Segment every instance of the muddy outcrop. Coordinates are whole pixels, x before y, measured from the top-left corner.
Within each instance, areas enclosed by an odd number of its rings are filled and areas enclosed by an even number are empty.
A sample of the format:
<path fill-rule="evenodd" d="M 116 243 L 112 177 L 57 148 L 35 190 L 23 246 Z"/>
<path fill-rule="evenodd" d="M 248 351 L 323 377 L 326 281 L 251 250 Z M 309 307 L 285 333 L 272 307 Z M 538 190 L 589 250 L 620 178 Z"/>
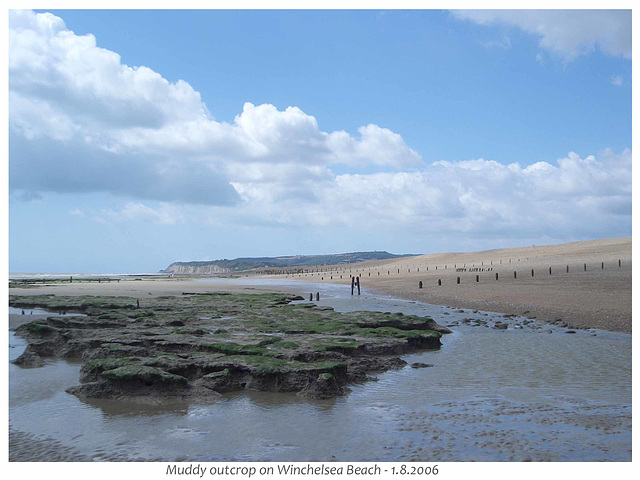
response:
<path fill-rule="evenodd" d="M 41 356 L 36 353 L 29 345 L 25 350 L 19 357 L 11 362 L 17 365 L 26 368 L 34 368 L 43 366 L 45 363 Z"/>
<path fill-rule="evenodd" d="M 291 304 L 300 297 L 274 294 L 249 295 L 213 294 L 187 294 L 180 296 L 150 298 L 139 309 L 136 300 L 124 297 L 61 297 L 48 295 L 10 298 L 10 303 L 63 311 L 82 311 L 86 316 L 66 317 L 52 316 L 22 325 L 15 332 L 28 340 L 30 346 L 16 362 L 33 367 L 41 365 L 46 357 L 82 359 L 79 385 L 67 391 L 79 396 L 105 398 L 216 398 L 222 393 L 244 389 L 281 392 L 296 392 L 306 397 L 327 398 L 345 394 L 348 383 L 370 380 L 369 373 L 404 367 L 406 363 L 397 356 L 411 351 L 439 348 L 442 328 L 429 318 L 368 312 L 343 314 L 308 303 Z"/>

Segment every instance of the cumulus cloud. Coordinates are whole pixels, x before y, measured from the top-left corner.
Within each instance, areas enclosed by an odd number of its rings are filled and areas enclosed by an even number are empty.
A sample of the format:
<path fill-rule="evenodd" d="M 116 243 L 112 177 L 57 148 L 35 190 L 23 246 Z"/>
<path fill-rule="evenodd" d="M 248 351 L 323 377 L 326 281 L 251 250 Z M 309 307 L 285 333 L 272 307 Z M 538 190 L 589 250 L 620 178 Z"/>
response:
<path fill-rule="evenodd" d="M 323 132 L 314 117 L 293 106 L 281 111 L 274 106 L 246 103 L 232 123 L 216 121 L 197 92 L 185 81 L 170 82 L 145 66 L 131 67 L 123 64 L 119 55 L 98 46 L 93 35 L 78 35 L 67 29 L 63 21 L 54 15 L 12 10 L 9 15 L 9 74 L 10 190 L 68 192 L 105 192 L 141 199 L 211 205 L 233 205 L 242 201 L 227 172 L 237 172 L 240 165 L 294 165 L 324 167 L 332 164 L 384 166 L 394 168 L 422 165 L 420 156 L 407 146 L 400 135 L 376 125 L 362 126 L 353 137 L 343 131 Z"/>
<path fill-rule="evenodd" d="M 504 24 L 514 26 L 540 38 L 539 46 L 566 61 L 570 61 L 582 55 L 590 54 L 598 48 L 605 55 L 617 57 L 632 58 L 632 27 L 630 10 L 453 10 L 452 14 L 457 18 L 471 21 L 481 25 Z"/>
<path fill-rule="evenodd" d="M 183 214 L 180 208 L 170 204 L 161 203 L 156 209 L 138 202 L 128 202 L 122 209 L 118 210 L 107 209 L 102 211 L 94 217 L 95 220 L 103 222 L 112 221 L 118 222 L 129 221 L 147 221 L 160 224 L 174 224 L 183 220 Z"/>
<path fill-rule="evenodd" d="M 227 172 L 243 201 L 235 207 L 172 207 L 161 203 L 157 205 L 129 204 L 120 210 L 102 213 L 96 221 L 148 221 L 158 223 L 204 223 L 244 226 L 341 228 L 346 227 L 362 232 L 410 232 L 414 235 L 453 239 L 489 240 L 489 245 L 501 238 L 522 239 L 564 239 L 630 235 L 632 190 L 631 177 L 632 154 L 628 149 L 620 153 L 604 150 L 595 155 L 583 157 L 574 152 L 553 162 L 538 162 L 525 167 L 516 162 L 508 165 L 483 159 L 454 162 L 440 161 L 417 171 L 334 175 L 328 169 L 315 167 L 299 168 L 281 165 L 270 168 L 262 163 Z"/>
<path fill-rule="evenodd" d="M 170 82 L 148 68 L 125 66 L 117 54 L 98 47 L 92 35 L 79 36 L 68 30 L 58 17 L 26 11 L 10 11 L 9 64 L 9 182 L 13 199 L 38 199 L 42 192 L 86 193 L 105 192 L 123 197 L 123 206 L 94 212 L 76 210 L 70 213 L 100 222 L 211 223 L 228 225 L 345 226 L 366 229 L 406 228 L 431 235 L 474 235 L 534 238 L 542 231 L 557 238 L 571 238 L 582 232 L 587 236 L 602 236 L 603 232 L 629 232 L 631 220 L 631 151 L 616 153 L 606 150 L 595 156 L 582 157 L 573 152 L 561 159 L 522 167 L 518 162 L 508 165 L 482 159 L 424 165 L 419 154 L 408 146 L 400 135 L 376 124 L 362 125 L 354 136 L 345 131 L 323 132 L 315 118 L 294 106 L 281 110 L 272 105 L 246 104 L 232 122 L 216 121 L 197 93 L 186 81 Z M 571 28 L 573 43 L 559 33 L 551 34 L 548 11 L 539 17 L 541 42 L 567 55 L 578 55 L 586 48 L 580 28 Z M 598 28 L 591 39 L 605 52 L 627 56 L 616 42 L 605 42 Z M 385 173 L 335 175 L 334 165 L 346 166 Z M 493 12 L 483 22 L 499 21 L 502 14 Z"/>
<path fill-rule="evenodd" d="M 294 203 L 276 202 L 270 192 L 278 187 L 276 182 L 256 183 L 233 183 L 244 198 L 243 211 L 256 217 L 305 225 L 344 225 L 358 228 L 377 227 L 409 227 L 424 231 L 438 232 L 444 235 L 458 233 L 532 235 L 543 231 L 565 237 L 579 231 L 601 232 L 615 224 L 619 230 L 630 226 L 631 204 L 631 152 L 627 150 L 619 154 L 606 149 L 595 156 L 581 157 L 573 152 L 553 163 L 539 162 L 523 168 L 519 163 L 507 165 L 484 159 L 455 162 L 437 162 L 418 171 L 381 173 L 368 175 L 346 174 L 314 184 L 315 197 L 306 199 L 297 198 Z"/>
<path fill-rule="evenodd" d="M 616 75 L 612 75 L 611 78 L 611 84 L 615 86 L 622 86 L 623 84 L 623 80 L 622 76 Z"/>

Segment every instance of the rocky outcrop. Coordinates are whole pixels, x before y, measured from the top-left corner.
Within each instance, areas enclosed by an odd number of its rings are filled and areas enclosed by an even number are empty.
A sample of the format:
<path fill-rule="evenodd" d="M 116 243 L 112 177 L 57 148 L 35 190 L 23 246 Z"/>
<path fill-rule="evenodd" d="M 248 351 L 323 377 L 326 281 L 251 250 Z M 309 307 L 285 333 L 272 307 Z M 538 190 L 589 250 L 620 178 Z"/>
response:
<path fill-rule="evenodd" d="M 404 367 L 407 363 L 396 356 L 416 350 L 440 348 L 441 327 L 428 318 L 367 312 L 343 314 L 311 304 L 290 304 L 297 297 L 284 295 L 187 294 L 176 297 L 157 297 L 147 300 L 144 308 L 136 308 L 134 299 L 106 297 L 67 297 L 45 296 L 20 297 L 18 301 L 36 306 L 86 312 L 84 317 L 66 317 L 52 316 L 22 325 L 15 332 L 29 340 L 29 347 L 15 363 L 33 367 L 42 365 L 45 357 L 73 358 L 83 360 L 79 385 L 67 391 L 79 396 L 109 398 L 215 398 L 222 393 L 244 389 L 281 392 L 295 392 L 308 397 L 327 398 L 344 394 L 348 383 L 370 380 L 369 373 Z"/>

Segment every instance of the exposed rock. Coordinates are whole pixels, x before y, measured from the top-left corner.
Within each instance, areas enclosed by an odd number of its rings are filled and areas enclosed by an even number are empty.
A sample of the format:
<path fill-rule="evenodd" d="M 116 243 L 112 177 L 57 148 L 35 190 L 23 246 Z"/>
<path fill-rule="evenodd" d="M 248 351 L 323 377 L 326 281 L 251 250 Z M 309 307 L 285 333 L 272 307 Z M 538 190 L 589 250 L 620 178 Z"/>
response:
<path fill-rule="evenodd" d="M 304 397 L 321 398 L 330 398 L 342 395 L 344 394 L 344 390 L 333 375 L 329 373 L 325 373 L 318 376 L 316 380 L 309 383 L 304 389 L 299 392 L 299 395 Z"/>
<path fill-rule="evenodd" d="M 51 295 L 10 298 L 10 302 L 26 304 L 51 310 L 84 311 L 85 317 L 51 317 L 27 323 L 17 328 L 15 333 L 29 340 L 29 347 L 19 362 L 35 367 L 46 357 L 78 358 L 84 361 L 80 374 L 81 385 L 67 390 L 78 396 L 109 398 L 217 398 L 218 393 L 245 389 L 300 393 L 305 396 L 324 398 L 344 394 L 347 383 L 371 380 L 370 373 L 403 367 L 407 363 L 396 356 L 418 350 L 439 348 L 442 333 L 451 331 L 426 317 L 370 312 L 339 313 L 313 304 L 290 304 L 295 296 L 276 294 L 186 294 L 178 297 L 159 296 L 147 299 L 144 308 L 137 308 L 135 299 L 123 297 L 60 297 Z"/>
<path fill-rule="evenodd" d="M 31 368 L 40 367 L 45 364 L 44 360 L 31 348 L 28 346 L 25 350 L 19 357 L 12 361 L 15 365 L 27 368 Z"/>
<path fill-rule="evenodd" d="M 415 362 L 410 365 L 412 369 L 413 368 L 415 369 L 422 368 L 433 367 L 433 365 L 420 362 Z"/>

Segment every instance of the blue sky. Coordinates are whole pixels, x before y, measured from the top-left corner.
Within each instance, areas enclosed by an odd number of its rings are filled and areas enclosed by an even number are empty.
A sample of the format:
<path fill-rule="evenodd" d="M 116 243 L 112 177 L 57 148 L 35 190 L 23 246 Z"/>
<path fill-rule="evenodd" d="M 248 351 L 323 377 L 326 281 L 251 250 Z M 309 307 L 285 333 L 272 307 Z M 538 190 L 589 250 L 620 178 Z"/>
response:
<path fill-rule="evenodd" d="M 270 255 L 333 253 L 366 249 L 406 253 L 482 249 L 631 235 L 631 15 L 629 11 L 247 11 L 56 10 L 9 12 L 10 271 L 114 272 L 155 271 L 174 261 Z"/>

